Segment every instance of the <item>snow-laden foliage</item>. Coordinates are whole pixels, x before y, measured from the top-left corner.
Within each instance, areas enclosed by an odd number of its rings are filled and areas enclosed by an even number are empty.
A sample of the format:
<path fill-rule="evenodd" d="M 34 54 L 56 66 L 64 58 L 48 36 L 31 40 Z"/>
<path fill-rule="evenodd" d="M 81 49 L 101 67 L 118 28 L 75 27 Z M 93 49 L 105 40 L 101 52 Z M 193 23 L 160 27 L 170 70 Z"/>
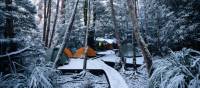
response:
<path fill-rule="evenodd" d="M 28 76 L 20 73 L 14 74 L 9 74 L 2 76 L 4 75 L 0 74 L 0 88 L 26 88 L 24 87 L 31 88 L 53 88 L 53 84 L 56 83 L 52 80 L 60 74 L 60 72 L 54 69 L 47 67 L 42 66 L 38 66 L 36 67 L 32 70 L 32 72 L 30 76 Z"/>
<path fill-rule="evenodd" d="M 161 52 L 161 53 L 165 53 L 166 48 L 162 48 L 164 47 L 168 47 L 174 50 L 180 50 L 184 47 L 192 48 L 198 50 L 200 50 L 198 46 L 199 42 L 200 44 L 199 37 L 200 33 L 199 29 L 200 23 L 199 25 L 200 19 L 198 18 L 200 15 L 198 7 L 200 6 L 200 2 L 197 0 L 141 0 L 141 8 L 139 18 L 140 16 L 141 25 L 144 38 L 145 38 L 149 45 L 150 50 L 154 53 L 157 54 Z"/>
<path fill-rule="evenodd" d="M 69 18 L 70 18 L 74 8 L 75 2 L 75 0 L 68 0 L 63 2 L 65 6 L 60 6 L 63 8 L 60 8 L 61 11 L 59 15 L 57 28 L 54 40 L 53 46 L 57 46 L 58 45 L 62 42 L 63 38 L 65 32 L 69 22 Z M 72 46 L 70 45 L 75 45 L 79 46 L 83 41 L 85 32 L 85 28 L 83 20 L 84 20 L 83 17 L 83 6 L 84 0 L 80 0 L 78 4 L 74 23 L 70 33 L 69 39 L 72 40 L 66 45 Z"/>
<path fill-rule="evenodd" d="M 21 74 L 7 74 L 7 75 L 0 77 L 1 81 L 0 79 L 0 88 L 22 88 L 26 87 L 27 77 L 25 75 Z"/>
<path fill-rule="evenodd" d="M 161 59 L 154 61 L 153 66 L 153 72 L 150 78 L 150 80 L 149 87 L 152 88 L 199 88 L 200 86 L 199 81 L 200 81 L 199 77 L 200 73 L 200 52 L 191 49 L 187 49 L 185 48 L 178 52 L 171 52 L 171 55 L 166 57 L 165 59 Z"/>
<path fill-rule="evenodd" d="M 4 37 L 4 33 L 3 33 L 6 29 L 5 30 L 6 17 L 8 17 L 8 16 L 13 19 L 14 37 L 15 38 L 20 41 L 15 44 L 16 48 L 18 48 L 14 51 L 10 51 L 13 52 L 14 52 L 22 49 L 26 47 L 30 47 L 31 48 L 30 50 L 25 52 L 22 55 L 21 53 L 16 55 L 15 57 L 10 57 L 13 58 L 19 58 L 23 59 L 23 65 L 30 65 L 30 64 L 30 62 L 34 62 L 32 63 L 31 64 L 35 64 L 37 61 L 38 60 L 44 60 L 44 53 L 45 55 L 44 49 L 42 46 L 41 38 L 39 34 L 39 30 L 36 25 L 35 23 L 35 19 L 34 15 L 36 14 L 36 10 L 34 5 L 32 4 L 30 0 L 14 0 L 12 6 L 12 11 L 6 11 L 5 6 L 5 2 L 2 0 L 0 0 L 1 5 L 0 6 L 0 13 L 1 11 L 3 12 L 0 17 L 1 18 L 0 29 L 1 27 L 0 34 L 0 38 L 3 39 L 7 39 Z M 1 53 L 5 54 L 6 52 L 5 50 L 1 51 L 0 49 Z M 9 47 L 11 46 L 6 46 Z M 12 46 L 14 46 L 13 44 Z"/>
<path fill-rule="evenodd" d="M 56 70 L 49 67 L 38 67 L 40 66 L 34 68 L 30 77 L 30 79 L 28 79 L 28 87 L 31 88 L 53 88 L 53 85 L 51 85 L 55 82 L 53 80 L 60 74 L 59 71 Z"/>
<path fill-rule="evenodd" d="M 90 31 L 95 29 L 95 33 L 92 33 L 96 36 L 94 37 L 102 37 L 113 38 L 114 36 L 114 32 L 111 14 L 111 10 L 109 0 L 91 0 L 91 22 L 90 27 L 91 27 Z M 60 44 L 62 40 L 72 12 L 75 1 L 76 0 L 64 0 L 61 3 L 58 20 L 58 24 L 57 24 L 55 36 L 53 40 L 53 46 L 56 46 Z M 72 32 L 70 34 L 70 40 L 72 40 L 67 44 L 70 45 L 76 45 L 81 46 L 81 42 L 82 44 L 84 39 L 85 33 L 84 16 L 83 12 L 84 14 L 83 8 L 84 10 L 84 1 L 86 0 L 80 0 L 76 14 L 75 20 L 74 24 L 72 28 Z M 129 25 L 131 23 L 130 18 L 128 18 L 128 14 L 126 6 L 126 1 L 122 0 L 116 0 L 114 1 L 115 5 L 114 6 L 116 10 L 116 17 L 118 25 L 118 30 L 120 30 L 120 34 L 122 35 L 123 39 L 129 34 L 133 34 L 130 31 L 132 27 L 133 26 Z M 38 24 L 40 29 L 43 30 L 43 6 L 44 8 L 43 2 L 44 4 L 43 0 L 38 0 L 38 4 L 37 2 L 36 4 L 38 8 L 37 18 Z M 55 1 L 53 0 L 52 3 L 52 19 L 54 19 L 55 12 L 54 12 L 56 8 L 55 9 L 56 0 Z M 52 20 L 51 26 L 53 25 L 53 21 Z M 68 44 L 71 42 L 72 42 L 72 44 Z"/>
<path fill-rule="evenodd" d="M 11 51 L 14 52 L 20 50 L 26 47 L 30 47 L 28 50 L 18 54 L 14 56 L 9 56 L 14 60 L 22 60 L 19 62 L 17 62 L 16 67 L 16 73 L 13 73 L 0 75 L 0 88 L 18 88 L 18 87 L 22 88 L 26 87 L 26 88 L 30 87 L 31 88 L 52 88 L 53 80 L 52 82 L 52 77 L 59 75 L 59 74 L 56 69 L 52 69 L 44 64 L 48 63 L 45 60 L 45 53 L 46 53 L 42 44 L 40 32 L 36 25 L 35 20 L 36 9 L 34 5 L 32 4 L 30 0 L 11 0 L 13 1 L 12 6 L 12 11 L 9 11 L 11 12 L 5 10 L 5 2 L 3 2 L 7 0 L 0 0 L 0 39 L 8 39 L 4 37 L 3 31 L 5 30 L 5 23 L 6 23 L 5 19 L 8 15 L 12 17 L 13 18 L 14 28 L 14 38 L 18 40 L 20 40 L 16 45 L 17 49 L 15 51 Z M 5 51 L 4 51 L 0 50 L 2 52 L 7 52 Z M 0 59 L 5 59 L 6 61 L 5 57 Z"/>

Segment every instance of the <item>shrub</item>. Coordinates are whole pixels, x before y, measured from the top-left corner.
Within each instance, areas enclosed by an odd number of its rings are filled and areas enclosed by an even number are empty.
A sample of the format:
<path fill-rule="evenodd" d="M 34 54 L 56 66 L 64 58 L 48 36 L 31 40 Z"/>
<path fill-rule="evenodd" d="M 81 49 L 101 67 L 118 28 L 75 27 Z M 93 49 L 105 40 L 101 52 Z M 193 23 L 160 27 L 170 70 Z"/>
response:
<path fill-rule="evenodd" d="M 200 82 L 199 78 L 200 72 L 200 52 L 190 49 L 185 49 L 185 48 L 180 51 L 176 52 L 171 52 L 171 55 L 167 56 L 166 59 L 161 59 L 154 61 L 153 66 L 154 71 L 153 72 L 150 78 L 150 80 L 149 87 L 152 88 L 200 88 Z"/>

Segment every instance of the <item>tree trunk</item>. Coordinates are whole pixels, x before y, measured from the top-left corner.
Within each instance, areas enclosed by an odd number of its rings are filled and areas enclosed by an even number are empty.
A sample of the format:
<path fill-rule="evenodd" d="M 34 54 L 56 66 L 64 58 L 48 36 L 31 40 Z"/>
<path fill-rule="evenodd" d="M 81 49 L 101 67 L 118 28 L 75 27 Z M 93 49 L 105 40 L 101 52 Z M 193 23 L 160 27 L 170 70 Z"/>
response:
<path fill-rule="evenodd" d="M 7 38 L 13 38 L 14 36 L 14 28 L 13 23 L 14 25 L 13 20 L 12 14 L 8 15 L 10 16 L 6 16 L 6 20 L 4 33 L 4 37 Z M 7 11 L 10 12 L 12 11 L 12 6 L 11 8 L 12 2 L 12 0 L 5 0 L 6 8 Z"/>
<path fill-rule="evenodd" d="M 115 34 L 115 36 L 117 40 L 117 44 L 119 48 L 119 55 L 121 60 L 122 66 L 125 66 L 125 59 L 122 52 L 120 48 L 121 46 L 120 36 L 119 31 L 117 28 L 117 21 L 115 16 L 115 12 L 113 2 L 114 4 L 113 0 L 110 0 L 111 14 L 112 15 L 113 27 Z"/>
<path fill-rule="evenodd" d="M 58 15 L 59 9 L 60 0 L 57 0 L 56 14 L 54 21 L 53 27 L 51 35 L 49 45 L 49 49 L 51 46 L 52 42 L 55 32 L 55 30 L 57 22 Z"/>
<path fill-rule="evenodd" d="M 14 38 L 15 35 L 14 30 L 14 21 L 12 13 L 11 13 L 13 8 L 12 7 L 12 0 L 5 0 L 5 2 L 6 8 L 5 6 L 6 11 L 10 14 L 6 15 L 5 19 L 6 17 L 5 27 L 4 32 L 4 36 L 7 40 L 8 39 L 10 38 L 10 39 Z M 11 45 L 7 45 L 7 47 L 2 47 L 1 50 L 4 54 L 5 53 L 15 51 L 17 50 L 17 41 L 15 44 L 14 41 Z"/>
<path fill-rule="evenodd" d="M 95 1 L 97 0 L 93 0 L 92 5 L 91 5 L 93 9 L 92 14 L 93 14 L 92 18 L 93 22 L 92 20 L 92 26 L 89 32 L 88 39 L 88 46 L 91 48 L 95 49 L 95 29 L 96 23 L 95 25 L 96 19 L 96 11 L 95 6 L 96 8 Z"/>
<path fill-rule="evenodd" d="M 84 23 L 86 27 L 87 25 L 87 17 L 88 5 L 88 0 L 85 0 L 84 3 L 84 12 L 83 10 L 84 18 Z"/>
<path fill-rule="evenodd" d="M 147 47 L 147 46 L 144 41 L 140 33 L 139 25 L 138 20 L 136 16 L 136 10 L 135 6 L 136 8 L 135 0 L 131 1 L 133 0 L 127 0 L 127 2 L 129 9 L 130 14 L 132 21 L 132 22 L 134 29 L 133 28 L 134 32 L 134 33 L 137 43 L 139 46 L 141 50 L 144 57 L 145 62 L 146 64 L 147 70 L 149 74 L 150 77 L 151 71 L 152 61 L 152 57 Z"/>
<path fill-rule="evenodd" d="M 60 13 L 63 14 L 64 14 L 65 2 L 65 0 L 62 0 L 61 3 L 61 8 Z"/>
<path fill-rule="evenodd" d="M 66 18 L 65 17 L 64 15 L 65 13 L 65 4 L 66 0 L 62 0 L 61 3 L 61 8 L 60 12 L 61 14 L 61 18 Z M 65 20 L 63 19 L 61 23 L 64 24 L 65 22 Z"/>
<path fill-rule="evenodd" d="M 132 35 L 132 39 L 133 51 L 133 67 L 135 71 L 137 71 L 137 67 L 136 58 L 136 42 L 135 44 L 136 41 L 134 35 Z"/>
<path fill-rule="evenodd" d="M 45 38 L 45 46 L 48 47 L 49 40 L 49 36 L 51 25 L 51 8 L 52 0 L 49 0 L 48 5 L 48 13 L 47 11 L 48 15 L 48 21 L 46 33 Z"/>
<path fill-rule="evenodd" d="M 45 42 L 45 36 L 46 32 L 47 20 L 47 10 L 46 12 L 47 8 L 47 0 L 44 0 L 44 18 L 43 31 L 43 42 Z"/>
<path fill-rule="evenodd" d="M 148 25 L 148 18 L 147 9 L 148 5 L 147 7 L 147 2 L 148 1 L 144 0 L 144 17 L 145 15 L 144 20 L 144 26 L 145 26 L 143 31 L 144 39 L 145 42 L 148 43 L 147 41 L 147 37 L 144 37 L 148 35 L 147 33 Z"/>
<path fill-rule="evenodd" d="M 10 13 L 8 14 L 10 15 L 6 16 L 6 20 L 4 33 L 4 37 L 7 38 L 14 38 L 14 24 L 13 17 L 11 11 L 12 13 L 12 0 L 5 0 L 6 10 L 6 11 Z M 4 48 L 0 50 L 2 51 L 3 49 L 3 53 L 4 51 L 7 55 L 8 52 L 15 51 L 17 48 L 17 42 L 16 44 L 10 45 L 7 47 L 2 47 Z M 14 69 L 15 66 L 12 61 L 10 57 L 6 58 L 9 60 L 11 72 L 15 74 L 16 73 L 16 69 Z M 5 57 L 1 57 L 0 55 L 0 58 L 4 58 L 5 60 Z"/>
<path fill-rule="evenodd" d="M 157 25 L 156 23 L 157 27 L 156 33 L 157 35 L 157 51 L 159 55 L 162 55 L 161 52 L 160 37 L 160 31 L 161 27 L 160 24 L 160 20 L 159 16 L 160 18 L 160 14 L 161 13 L 157 12 Z"/>
<path fill-rule="evenodd" d="M 87 28 L 86 28 L 86 33 L 85 33 L 84 57 L 83 58 L 84 58 L 84 63 L 83 63 L 83 71 L 86 71 L 86 68 L 87 68 L 87 57 L 86 54 L 87 54 L 87 50 L 88 50 L 88 31 L 90 27 L 90 0 L 87 0 L 87 5 L 86 6 L 87 6 Z M 85 4 L 86 4 L 86 3 Z"/>
<path fill-rule="evenodd" d="M 78 4 L 79 0 L 77 0 L 75 5 L 74 8 L 73 12 L 70 18 L 69 24 L 66 31 L 65 32 L 64 39 L 63 40 L 60 48 L 57 55 L 53 65 L 53 68 L 57 67 L 56 66 L 57 61 L 60 59 L 63 54 L 63 52 L 65 48 L 65 46 L 68 44 L 66 42 L 69 37 L 68 36 L 69 31 L 71 30 L 75 19 L 75 16 Z"/>

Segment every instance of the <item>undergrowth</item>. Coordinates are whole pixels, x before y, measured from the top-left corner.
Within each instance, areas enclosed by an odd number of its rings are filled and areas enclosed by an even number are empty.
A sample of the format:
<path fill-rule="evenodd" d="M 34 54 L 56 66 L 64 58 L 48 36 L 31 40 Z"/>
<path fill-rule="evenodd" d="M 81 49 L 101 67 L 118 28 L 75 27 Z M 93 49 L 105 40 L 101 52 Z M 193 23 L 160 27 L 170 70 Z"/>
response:
<path fill-rule="evenodd" d="M 185 48 L 180 51 L 176 52 L 171 52 L 171 54 L 163 59 L 161 59 L 154 61 L 153 66 L 153 73 L 150 78 L 149 83 L 150 81 L 149 86 L 151 88 L 200 88 L 200 67 L 200 52 L 190 49 L 185 49 Z"/>

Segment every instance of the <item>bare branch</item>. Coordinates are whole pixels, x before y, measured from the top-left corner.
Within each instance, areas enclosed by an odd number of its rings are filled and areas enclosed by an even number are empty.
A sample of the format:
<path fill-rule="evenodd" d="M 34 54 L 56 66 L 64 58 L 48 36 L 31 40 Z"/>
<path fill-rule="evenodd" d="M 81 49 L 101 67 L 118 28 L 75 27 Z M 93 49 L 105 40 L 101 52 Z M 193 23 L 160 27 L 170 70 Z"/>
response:
<path fill-rule="evenodd" d="M 12 52 L 4 55 L 0 55 L 0 58 L 2 58 L 14 55 L 22 53 L 27 50 L 31 48 L 29 47 L 31 46 L 27 47 L 18 51 Z"/>

